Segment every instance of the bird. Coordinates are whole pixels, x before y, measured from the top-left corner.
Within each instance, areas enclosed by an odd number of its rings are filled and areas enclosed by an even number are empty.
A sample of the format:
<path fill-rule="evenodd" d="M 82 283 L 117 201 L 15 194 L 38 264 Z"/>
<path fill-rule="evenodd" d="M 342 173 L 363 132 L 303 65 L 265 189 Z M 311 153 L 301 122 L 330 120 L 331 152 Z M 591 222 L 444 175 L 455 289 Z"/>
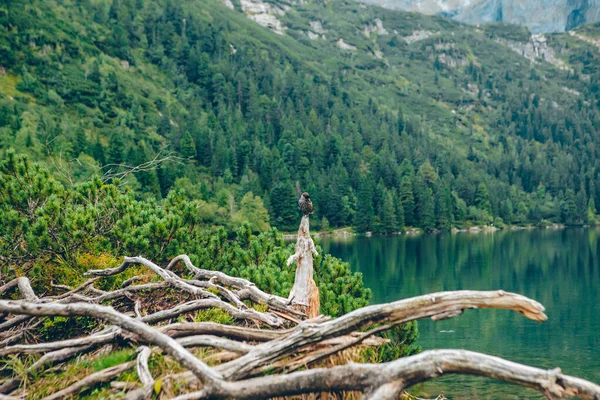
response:
<path fill-rule="evenodd" d="M 313 205 L 309 195 L 307 192 L 303 192 L 298 202 L 298 206 L 300 211 L 305 215 L 309 215 L 313 213 Z"/>

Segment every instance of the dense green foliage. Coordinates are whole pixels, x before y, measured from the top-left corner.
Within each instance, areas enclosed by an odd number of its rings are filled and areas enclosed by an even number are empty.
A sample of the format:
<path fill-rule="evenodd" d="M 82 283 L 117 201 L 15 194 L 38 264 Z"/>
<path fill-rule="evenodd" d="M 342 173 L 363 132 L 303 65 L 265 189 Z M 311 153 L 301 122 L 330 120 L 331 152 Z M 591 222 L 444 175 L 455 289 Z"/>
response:
<path fill-rule="evenodd" d="M 281 18 L 288 31 L 278 36 L 215 0 L 197 1 L 148 0 L 24 1 L 9 0 L 0 10 L 0 155 L 11 147 L 45 162 L 59 181 L 86 181 L 96 173 L 117 172 L 170 151 L 186 159 L 182 162 L 166 162 L 157 168 L 126 177 L 137 199 L 165 197 L 171 188 L 185 188 L 188 197 L 218 205 L 223 221 L 248 220 L 263 203 L 273 225 L 285 230 L 295 229 L 295 182 L 311 193 L 315 206 L 315 224 L 336 227 L 353 224 L 359 231 L 396 231 L 408 226 L 443 230 L 475 224 L 594 223 L 600 190 L 594 183 L 600 172 L 598 158 L 600 82 L 599 51 L 594 45 L 565 34 L 552 35 L 548 42 L 571 70 L 561 70 L 544 62 L 532 64 L 499 41 L 504 39 L 523 44 L 531 37 L 526 29 L 494 24 L 481 30 L 441 18 L 386 10 L 339 0 L 296 5 Z M 322 22 L 328 39 L 310 40 L 305 34 L 312 20 Z M 382 20 L 388 34 L 364 33 L 377 17 Z M 340 38 L 356 47 L 356 51 L 343 50 L 334 44 Z M 430 35 L 410 43 L 405 40 L 418 30 Z M 262 213 L 253 229 L 267 229 L 266 216 Z M 590 25 L 579 31 L 592 37 L 598 29 Z"/>
<path fill-rule="evenodd" d="M 284 243 L 282 235 L 273 229 L 254 236 L 248 224 L 244 224 L 231 239 L 223 227 L 208 229 L 204 215 L 210 206 L 200 200 L 188 200 L 182 191 L 170 191 L 164 201 L 148 200 L 136 200 L 130 190 L 121 188 L 116 184 L 105 184 L 98 179 L 71 187 L 64 186 L 52 178 L 47 171 L 29 162 L 27 158 L 9 153 L 7 159 L 0 163 L 0 250 L 2 270 L 0 275 L 8 279 L 14 272 L 27 274 L 33 281 L 34 287 L 41 292 L 51 290 L 50 283 L 75 285 L 81 283 L 86 269 L 116 266 L 118 259 L 102 255 L 140 255 L 159 263 L 164 263 L 178 254 L 188 254 L 196 265 L 249 279 L 265 291 L 284 296 L 289 295 L 294 279 L 294 267 L 285 267 L 287 258 L 294 252 L 294 245 Z M 333 257 L 327 256 L 319 249 L 319 256 L 315 258 L 316 281 L 320 289 L 323 314 L 337 316 L 368 304 L 371 292 L 363 286 L 361 275 L 352 273 L 348 265 Z M 127 278 L 127 274 L 107 279 L 105 285 L 117 285 Z M 61 323 L 60 318 L 47 328 Z"/>

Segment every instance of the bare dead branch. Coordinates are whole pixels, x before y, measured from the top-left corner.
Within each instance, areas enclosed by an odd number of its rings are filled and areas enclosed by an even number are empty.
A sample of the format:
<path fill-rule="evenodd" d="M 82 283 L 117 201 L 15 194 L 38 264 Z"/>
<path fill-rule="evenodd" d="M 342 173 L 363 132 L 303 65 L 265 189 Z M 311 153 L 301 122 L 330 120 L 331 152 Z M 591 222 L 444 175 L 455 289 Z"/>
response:
<path fill-rule="evenodd" d="M 212 347 L 234 352 L 238 354 L 245 354 L 252 350 L 254 346 L 241 342 L 211 335 L 197 335 L 176 339 L 183 347 L 195 347 L 199 346 L 208 347 Z"/>
<path fill-rule="evenodd" d="M 180 255 L 171 260 L 166 269 L 169 270 L 179 262 L 183 262 L 187 269 L 194 274 L 194 280 L 202 279 L 209 280 L 238 290 L 237 295 L 241 300 L 248 299 L 260 304 L 265 304 L 278 310 L 287 313 L 298 316 L 304 316 L 301 312 L 294 310 L 289 306 L 289 302 L 285 298 L 265 293 L 261 290 L 252 282 L 242 278 L 232 277 L 219 271 L 206 270 L 195 267 L 187 255 Z"/>
<path fill-rule="evenodd" d="M 92 344 L 97 345 L 111 343 L 119 334 L 121 330 L 109 328 L 93 335 L 76 339 L 72 339 L 47 343 L 43 343 L 26 345 L 18 345 L 10 346 L 0 349 L 0 357 L 12 354 L 32 354 L 58 350 L 70 347 L 77 347 Z"/>
<path fill-rule="evenodd" d="M 165 163 L 169 162 L 182 163 L 186 161 L 187 159 L 175 155 L 169 152 L 165 154 L 161 151 L 150 160 L 137 165 L 121 164 L 106 164 L 99 168 L 103 172 L 101 179 L 105 182 L 115 179 L 122 180 L 128 176 L 133 174 L 155 170 Z"/>
<path fill-rule="evenodd" d="M 136 335 L 148 343 L 156 345 L 195 374 L 204 383 L 217 382 L 221 380 L 220 374 L 196 358 L 172 338 L 149 326 L 142 322 L 120 313 L 109 307 L 83 303 L 69 304 L 52 303 L 48 304 L 33 303 L 22 301 L 12 301 L 0 300 L 0 312 L 38 316 L 86 316 L 104 320 Z"/>
<path fill-rule="evenodd" d="M 92 270 L 87 272 L 88 275 L 105 276 L 115 275 L 124 271 L 131 266 L 136 264 L 140 264 L 145 266 L 157 274 L 168 284 L 194 295 L 206 298 L 205 301 L 190 302 L 179 306 L 179 314 L 197 309 L 210 307 L 215 308 L 219 308 L 229 313 L 235 318 L 256 320 L 272 327 L 280 327 L 285 322 L 278 316 L 271 313 L 263 313 L 247 307 L 232 292 L 225 288 L 219 287 L 211 283 L 204 285 L 199 281 L 194 280 L 190 281 L 184 280 L 168 269 L 164 269 L 144 258 L 140 257 L 125 257 L 123 262 L 119 267 L 100 270 Z M 129 286 L 124 289 L 111 292 L 97 298 L 97 301 L 100 301 L 113 298 L 134 290 L 143 290 L 154 284 L 145 284 L 147 285 Z M 202 286 L 215 287 L 236 305 L 237 308 L 223 301 L 216 295 L 200 288 Z M 176 313 L 176 311 L 170 310 L 166 310 L 163 317 L 156 316 L 155 318 L 168 318 L 169 313 Z"/>
<path fill-rule="evenodd" d="M 583 399 L 596 400 L 600 395 L 600 386 L 587 381 L 562 374 L 559 370 L 545 370 L 531 367 L 475 352 L 463 350 L 431 350 L 412 356 L 381 364 L 353 364 L 295 372 L 290 374 L 255 378 L 241 381 L 225 383 L 218 392 L 205 390 L 177 397 L 176 400 L 187 400 L 211 398 L 260 399 L 309 393 L 341 391 L 360 391 L 367 392 L 367 398 L 391 399 L 396 398 L 402 390 L 415 384 L 449 374 L 463 374 L 484 376 L 535 389 L 553 399 L 567 399 L 575 395 Z"/>
<path fill-rule="evenodd" d="M 420 319 L 444 315 L 466 309 L 483 308 L 500 308 L 518 311 L 528 318 L 538 321 L 543 321 L 547 319 L 542 305 L 521 295 L 499 291 L 454 291 L 436 293 L 379 305 L 368 306 L 354 311 L 336 319 L 320 323 L 303 323 L 294 328 L 292 333 L 281 338 L 261 345 L 257 345 L 253 351 L 231 362 L 218 367 L 227 379 L 242 379 L 251 376 L 263 366 L 300 350 L 304 347 L 330 338 L 345 335 L 353 331 L 379 323 L 398 324 Z"/>
<path fill-rule="evenodd" d="M 31 286 L 29 279 L 26 277 L 20 277 L 12 280 L 0 287 L 0 295 L 7 293 L 11 289 L 18 286 L 22 298 L 31 301 L 37 301 L 38 297 Z"/>
<path fill-rule="evenodd" d="M 240 310 L 227 303 L 220 300 L 210 299 L 203 299 L 188 302 L 167 310 L 155 313 L 143 319 L 146 323 L 152 323 L 172 318 L 178 315 L 201 309 L 212 308 L 217 308 L 225 311 L 235 318 L 240 319 L 247 319 L 259 321 L 270 326 L 277 327 L 281 325 L 281 321 L 278 317 L 274 318 L 271 318 L 271 314 L 261 313 L 253 309 Z"/>
<path fill-rule="evenodd" d="M 167 283 L 181 290 L 202 298 L 210 298 L 219 299 L 216 295 L 189 284 L 172 272 L 164 269 L 142 257 L 124 257 L 124 261 L 120 266 L 113 268 L 109 268 L 101 270 L 91 270 L 85 273 L 87 275 L 102 276 L 110 276 L 115 275 L 124 271 L 131 266 L 141 264 L 153 271 Z M 128 288 L 130 291 L 131 287 Z"/>
<path fill-rule="evenodd" d="M 92 374 L 76 382 L 72 385 L 64 389 L 43 398 L 43 400 L 59 400 L 77 395 L 81 390 L 87 387 L 91 387 L 95 384 L 108 381 L 119 376 L 124 372 L 136 365 L 136 361 L 131 361 L 126 363 L 120 364 L 103 370 Z"/>
<path fill-rule="evenodd" d="M 126 400 L 146 400 L 151 398 L 155 381 L 150 372 L 148 364 L 149 357 L 151 353 L 151 349 L 147 346 L 143 346 L 138 349 L 139 353 L 137 359 L 137 373 L 141 381 L 142 387 L 136 390 L 129 392 L 126 397 Z"/>
<path fill-rule="evenodd" d="M 283 337 L 292 330 L 267 330 L 248 328 L 232 325 L 226 325 L 210 322 L 200 322 L 198 323 L 177 323 L 164 326 L 159 329 L 171 337 L 180 337 L 194 335 L 214 335 L 239 340 L 258 342 L 266 342 Z"/>

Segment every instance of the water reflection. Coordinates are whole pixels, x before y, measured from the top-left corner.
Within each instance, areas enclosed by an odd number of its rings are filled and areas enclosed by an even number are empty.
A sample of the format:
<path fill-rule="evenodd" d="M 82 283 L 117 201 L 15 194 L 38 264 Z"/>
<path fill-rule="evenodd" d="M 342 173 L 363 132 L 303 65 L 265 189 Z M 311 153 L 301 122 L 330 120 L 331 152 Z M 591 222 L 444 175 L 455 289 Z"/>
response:
<path fill-rule="evenodd" d="M 600 383 L 600 269 L 598 257 L 600 229 L 573 229 L 559 230 L 504 231 L 492 233 L 442 235 L 335 238 L 324 238 L 320 241 L 324 251 L 351 263 L 353 270 L 363 272 L 365 284 L 373 290 L 374 302 L 379 303 L 436 291 L 468 289 L 487 290 L 502 289 L 523 294 L 539 301 L 545 306 L 549 320 L 541 324 L 526 319 L 517 313 L 501 310 L 468 311 L 461 317 L 435 323 L 430 321 L 420 322 L 420 343 L 424 349 L 443 348 L 462 348 L 479 351 L 542 368 L 560 367 L 564 373 L 579 376 Z M 544 398 L 529 390 L 518 389 L 481 378 L 465 378 L 453 376 L 426 385 L 419 390 L 434 397 L 443 390 L 448 398 Z"/>

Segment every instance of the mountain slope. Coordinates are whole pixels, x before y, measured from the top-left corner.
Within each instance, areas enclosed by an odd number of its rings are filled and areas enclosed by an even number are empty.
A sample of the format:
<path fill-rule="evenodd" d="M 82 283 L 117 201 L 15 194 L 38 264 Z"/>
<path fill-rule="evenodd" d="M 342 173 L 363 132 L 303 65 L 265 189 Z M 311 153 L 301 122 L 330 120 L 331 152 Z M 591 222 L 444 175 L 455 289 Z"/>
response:
<path fill-rule="evenodd" d="M 261 196 L 275 226 L 290 230 L 295 225 L 296 181 L 312 195 L 317 223 L 327 226 L 355 225 L 358 230 L 395 231 L 406 225 L 428 230 L 491 223 L 563 222 L 572 223 L 594 222 L 600 192 L 594 184 L 599 175 L 598 156 L 598 49 L 592 41 L 597 28 L 587 27 L 573 35 L 531 36 L 527 30 L 500 24 L 479 29 L 438 17 L 399 12 L 343 1 L 295 3 L 240 0 L 225 5 L 217 1 L 124 0 L 120 2 L 89 1 L 73 6 L 69 1 L 29 1 L 24 4 L 13 0 L 0 13 L 3 28 L 0 45 L 3 72 L 0 76 L 0 148 L 29 153 L 52 166 L 63 181 L 85 179 L 100 165 L 140 164 L 167 149 L 191 160 L 137 174 L 127 182 L 142 197 L 161 197 L 173 188 L 185 190 L 189 197 L 215 202 L 233 218 L 238 208 L 252 209 L 246 193 Z M 272 27 L 274 33 L 253 21 Z"/>

